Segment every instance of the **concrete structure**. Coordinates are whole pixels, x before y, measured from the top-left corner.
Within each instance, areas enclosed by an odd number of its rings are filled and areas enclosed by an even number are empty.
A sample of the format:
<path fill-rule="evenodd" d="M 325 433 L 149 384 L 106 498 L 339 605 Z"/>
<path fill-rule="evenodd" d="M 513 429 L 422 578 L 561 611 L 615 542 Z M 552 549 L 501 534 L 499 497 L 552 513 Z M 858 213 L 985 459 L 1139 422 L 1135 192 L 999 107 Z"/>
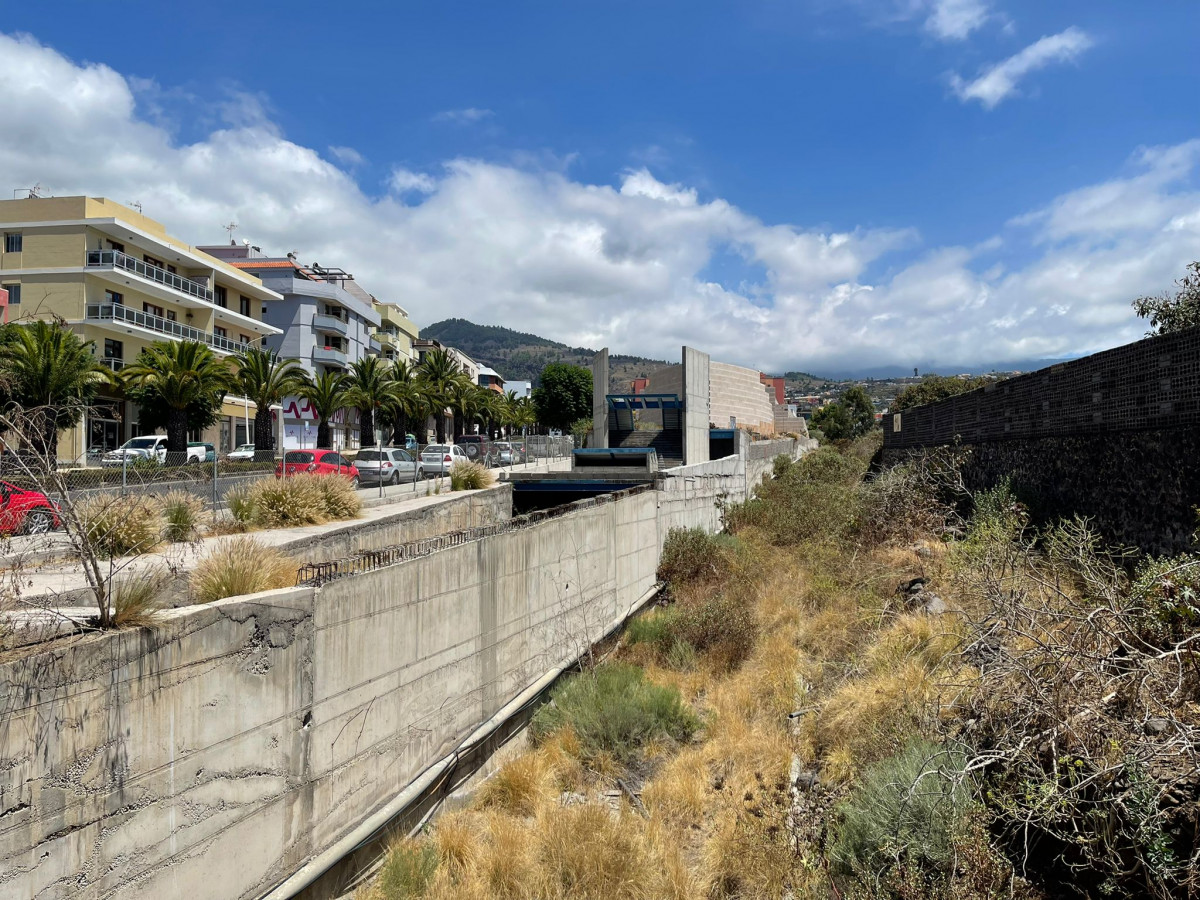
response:
<path fill-rule="evenodd" d="M 709 430 L 713 417 L 711 406 L 712 398 L 710 379 L 713 366 L 707 353 L 684 346 L 682 369 L 684 405 L 683 434 L 684 461 L 689 465 L 707 462 L 709 458 Z"/>
<path fill-rule="evenodd" d="M 720 427 L 737 427 L 765 435 L 774 434 L 774 411 L 772 386 L 763 383 L 757 370 L 724 363 L 713 363 L 711 367 L 710 395 L 711 399 L 711 422 Z"/>
<path fill-rule="evenodd" d="M 300 266 L 292 257 L 274 258 L 260 256 L 254 248 L 235 244 L 205 247 L 205 251 L 223 259 L 236 268 L 259 277 L 279 298 L 266 305 L 265 320 L 280 329 L 281 333 L 268 339 L 267 345 L 285 357 L 295 358 L 312 377 L 327 371 L 346 373 L 355 362 L 382 350 L 371 334 L 382 322 L 373 297 L 354 281 L 353 276 L 340 269 L 317 266 Z M 284 444 L 285 448 L 314 447 L 318 416 L 306 402 L 292 396 L 284 401 Z M 345 410 L 332 424 L 332 439 L 334 448 L 353 448 L 359 446 L 357 419 L 354 410 Z"/>
<path fill-rule="evenodd" d="M 0 201 L 0 287 L 9 292 L 8 321 L 61 320 L 94 345 L 94 353 L 115 371 L 134 361 L 144 348 L 158 341 L 198 340 L 224 358 L 279 335 L 281 330 L 264 320 L 264 308 L 281 298 L 259 280 L 168 234 L 163 225 L 135 210 L 106 199 L 75 196 Z M 59 441 L 60 457 L 81 460 L 89 446 L 110 449 L 143 432 L 139 408 L 111 390 L 99 399 L 80 427 L 64 432 Z M 220 422 L 192 438 L 209 441 L 225 452 L 247 439 L 246 420 L 254 416 L 254 404 L 230 396 L 223 407 Z"/>
<path fill-rule="evenodd" d="M 419 339 L 419 332 L 417 327 L 411 320 L 407 311 L 396 303 L 375 301 L 374 308 L 380 319 L 380 324 L 374 331 L 374 337 L 380 346 L 379 355 L 390 361 L 402 359 L 415 363 L 418 357 L 413 347 L 413 342 Z"/>
<path fill-rule="evenodd" d="M 531 398 L 532 392 L 532 383 L 528 381 L 505 381 L 505 392 L 513 391 L 518 398 Z"/>
<path fill-rule="evenodd" d="M 587 504 L 559 517 L 524 522 L 377 570 L 315 587 L 292 588 L 168 611 L 156 627 L 91 635 L 0 663 L 0 885 L 5 895 L 39 900 L 281 898 L 308 884 L 442 779 L 464 748 L 471 747 L 651 596 L 662 543 L 670 527 L 716 527 L 718 498 L 742 499 L 778 453 L 796 454 L 804 448 L 793 442 L 749 446 L 742 440 L 735 456 L 669 472 L 663 488 Z M 314 888 L 314 896 L 334 896 L 332 875 Z"/>
<path fill-rule="evenodd" d="M 593 421 L 591 439 L 591 446 L 598 448 L 609 448 L 610 442 L 609 406 L 607 390 L 609 382 L 609 355 L 608 348 L 604 348 L 595 355 L 592 365 L 593 397 Z"/>
<path fill-rule="evenodd" d="M 486 387 L 499 393 L 505 393 L 505 382 L 502 376 L 492 368 L 480 364 L 478 371 L 477 384 L 482 387 Z"/>

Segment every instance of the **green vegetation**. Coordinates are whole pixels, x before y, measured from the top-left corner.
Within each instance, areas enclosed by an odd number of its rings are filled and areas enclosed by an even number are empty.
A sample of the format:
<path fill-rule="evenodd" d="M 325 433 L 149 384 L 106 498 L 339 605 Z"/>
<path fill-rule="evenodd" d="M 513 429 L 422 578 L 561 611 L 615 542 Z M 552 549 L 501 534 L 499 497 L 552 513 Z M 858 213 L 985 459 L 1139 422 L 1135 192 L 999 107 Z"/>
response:
<path fill-rule="evenodd" d="M 925 376 L 919 383 L 909 385 L 899 392 L 888 408 L 889 412 L 898 412 L 914 407 L 936 402 L 983 387 L 994 380 L 982 376 L 970 378 L 934 375 Z"/>
<path fill-rule="evenodd" d="M 406 900 L 422 896 L 432 880 L 439 861 L 435 847 L 409 842 L 401 842 L 390 851 L 379 877 L 379 886 L 385 900 Z"/>
<path fill-rule="evenodd" d="M 831 441 L 844 441 L 853 440 L 863 436 L 875 428 L 874 407 L 865 389 L 857 385 L 845 391 L 839 400 L 824 406 L 814 412 L 812 420 L 814 426 L 818 429 Z"/>
<path fill-rule="evenodd" d="M 494 473 L 481 463 L 460 461 L 452 466 L 449 472 L 451 491 L 476 490 L 492 486 L 496 480 Z"/>
<path fill-rule="evenodd" d="M 296 393 L 308 377 L 296 359 L 280 358 L 276 351 L 255 347 L 234 356 L 237 390 L 255 403 L 254 432 L 255 458 L 259 460 L 273 460 L 275 444 L 275 431 L 271 407 L 282 403 L 285 397 Z"/>
<path fill-rule="evenodd" d="M 186 453 L 188 429 L 205 429 L 216 422 L 226 392 L 235 386 L 234 371 L 205 344 L 197 341 L 157 342 L 144 349 L 134 363 L 121 371 L 120 376 L 129 397 L 141 406 L 141 427 L 152 430 L 163 427 L 167 434 L 167 453 L 182 462 Z"/>
<path fill-rule="evenodd" d="M 199 523 L 205 508 L 204 502 L 196 495 L 188 491 L 176 489 L 163 496 L 160 501 L 164 522 L 163 539 L 172 543 L 179 543 L 194 540 L 199 536 Z"/>
<path fill-rule="evenodd" d="M 592 376 L 590 370 L 581 366 L 553 363 L 545 367 L 541 374 L 540 383 L 532 392 L 532 402 L 538 421 L 548 427 L 569 431 L 573 423 L 581 419 L 590 418 L 592 410 Z"/>
<path fill-rule="evenodd" d="M 284 528 L 318 524 L 333 520 L 356 518 L 361 509 L 361 500 L 352 485 L 345 478 L 334 475 L 296 475 L 284 479 L 266 478 L 254 482 L 244 494 L 235 495 L 235 520 L 240 515 L 245 517 L 244 523 L 261 528 Z"/>
<path fill-rule="evenodd" d="M 1200 325 L 1200 261 L 1194 261 L 1187 266 L 1187 274 L 1176 282 L 1177 290 L 1173 293 L 1137 298 L 1132 304 L 1138 316 L 1149 320 L 1151 328 L 1147 336 L 1179 332 Z"/>

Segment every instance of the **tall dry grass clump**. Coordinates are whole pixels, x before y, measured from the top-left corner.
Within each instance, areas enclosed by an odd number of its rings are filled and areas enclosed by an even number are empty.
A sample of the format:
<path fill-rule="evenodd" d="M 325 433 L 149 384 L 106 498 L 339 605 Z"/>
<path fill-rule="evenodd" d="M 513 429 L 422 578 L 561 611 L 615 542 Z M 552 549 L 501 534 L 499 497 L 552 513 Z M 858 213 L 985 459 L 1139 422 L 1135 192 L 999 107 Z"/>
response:
<path fill-rule="evenodd" d="M 175 489 L 162 496 L 159 501 L 163 520 L 163 540 L 172 543 L 181 543 L 198 539 L 200 519 L 206 507 L 204 501 L 196 495 L 188 491 Z"/>
<path fill-rule="evenodd" d="M 156 565 L 128 574 L 113 581 L 111 599 L 113 615 L 113 624 L 117 627 L 142 627 L 154 624 L 166 604 L 165 594 L 171 579 L 171 574 L 165 567 Z"/>
<path fill-rule="evenodd" d="M 152 495 L 132 494 L 97 494 L 76 502 L 74 509 L 89 541 L 102 556 L 117 557 L 152 552 L 162 541 L 161 505 Z"/>
<path fill-rule="evenodd" d="M 452 491 L 476 490 L 492 486 L 496 483 L 496 478 L 493 472 L 481 463 L 467 461 L 455 463 L 449 471 L 450 485 Z"/>
<path fill-rule="evenodd" d="M 266 478 L 256 481 L 250 486 L 248 499 L 253 509 L 253 523 L 262 528 L 282 528 L 318 524 L 328 521 L 323 490 L 320 483 L 324 476 L 297 475 L 289 478 Z"/>
<path fill-rule="evenodd" d="M 331 520 L 342 520 L 355 518 L 361 513 L 362 501 L 355 488 L 347 479 L 336 476 L 322 476 L 315 479 L 323 504 L 325 516 Z"/>
<path fill-rule="evenodd" d="M 297 566 L 295 561 L 274 548 L 250 536 L 236 536 L 221 541 L 195 566 L 188 580 L 195 602 L 205 603 L 233 596 L 238 596 L 295 585 Z"/>

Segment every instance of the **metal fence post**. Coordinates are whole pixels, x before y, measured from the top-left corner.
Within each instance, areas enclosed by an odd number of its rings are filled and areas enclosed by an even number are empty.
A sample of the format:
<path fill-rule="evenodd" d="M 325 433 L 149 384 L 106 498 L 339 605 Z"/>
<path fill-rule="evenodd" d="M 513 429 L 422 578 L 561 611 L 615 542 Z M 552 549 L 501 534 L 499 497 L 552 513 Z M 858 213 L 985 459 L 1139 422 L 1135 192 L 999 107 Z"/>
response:
<path fill-rule="evenodd" d="M 217 518 L 218 504 L 218 475 L 219 457 L 215 452 L 214 454 L 212 476 L 212 499 L 213 519 L 215 524 Z"/>
<path fill-rule="evenodd" d="M 122 450 L 122 468 L 121 495 L 123 496 L 126 491 L 128 454 Z"/>

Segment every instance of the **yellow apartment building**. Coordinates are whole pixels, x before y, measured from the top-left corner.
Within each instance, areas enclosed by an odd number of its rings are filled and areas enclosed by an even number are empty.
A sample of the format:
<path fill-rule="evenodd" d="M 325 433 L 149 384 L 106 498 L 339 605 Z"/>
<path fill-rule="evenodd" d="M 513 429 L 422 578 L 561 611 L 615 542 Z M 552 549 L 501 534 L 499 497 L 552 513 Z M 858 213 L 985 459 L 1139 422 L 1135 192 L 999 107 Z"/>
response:
<path fill-rule="evenodd" d="M 88 340 L 100 362 L 116 371 L 133 362 L 145 346 L 164 340 L 201 340 L 225 358 L 282 331 L 264 322 L 264 304 L 282 297 L 264 287 L 261 281 L 167 234 L 164 226 L 133 209 L 106 199 L 77 196 L 0 200 L 0 286 L 9 292 L 8 320 L 14 322 L 38 319 L 59 320 Z M 60 436 L 60 459 L 82 461 L 89 448 L 111 449 L 141 433 L 138 406 L 109 390 L 94 405 L 80 426 Z M 218 424 L 191 438 L 211 442 L 223 453 L 252 438 L 253 402 L 227 396 Z"/>
<path fill-rule="evenodd" d="M 380 315 L 381 323 L 374 331 L 373 335 L 381 347 L 379 355 L 387 360 L 406 359 L 414 362 L 418 359 L 412 343 L 419 338 L 418 328 L 411 320 L 407 311 L 396 303 L 376 301 L 374 303 L 374 310 Z"/>

